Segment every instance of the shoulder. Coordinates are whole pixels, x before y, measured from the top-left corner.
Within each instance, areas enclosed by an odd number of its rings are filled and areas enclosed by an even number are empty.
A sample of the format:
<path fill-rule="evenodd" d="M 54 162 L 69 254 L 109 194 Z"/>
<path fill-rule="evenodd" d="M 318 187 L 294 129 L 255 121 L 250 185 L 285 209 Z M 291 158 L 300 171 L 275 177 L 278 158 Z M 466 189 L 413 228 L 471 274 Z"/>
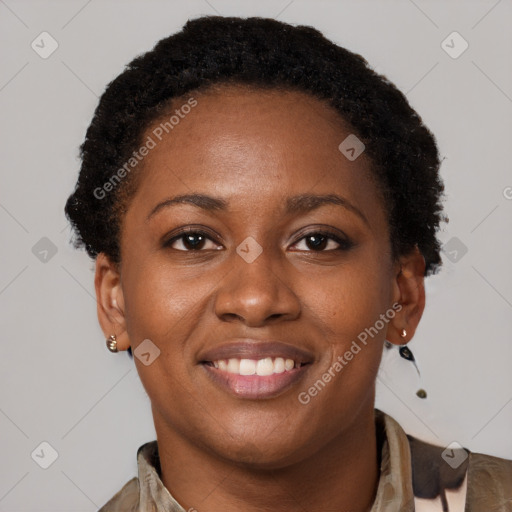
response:
<path fill-rule="evenodd" d="M 114 495 L 104 506 L 100 508 L 98 512 L 135 512 L 138 510 L 139 500 L 139 482 L 137 477 L 134 477 L 123 486 L 121 490 Z"/>
<path fill-rule="evenodd" d="M 428 499 L 434 499 L 438 497 L 445 503 L 447 494 L 465 491 L 467 504 L 471 506 L 473 510 L 489 510 L 512 511 L 512 461 L 497 457 L 473 452 L 461 446 L 455 447 L 441 447 L 427 443 L 407 434 L 411 452 L 411 464 L 414 495 L 419 498 Z"/>
<path fill-rule="evenodd" d="M 505 459 L 488 455 L 477 453 L 469 453 L 468 483 L 467 499 L 473 506 L 475 510 L 481 510 L 512 511 L 512 460 Z"/>

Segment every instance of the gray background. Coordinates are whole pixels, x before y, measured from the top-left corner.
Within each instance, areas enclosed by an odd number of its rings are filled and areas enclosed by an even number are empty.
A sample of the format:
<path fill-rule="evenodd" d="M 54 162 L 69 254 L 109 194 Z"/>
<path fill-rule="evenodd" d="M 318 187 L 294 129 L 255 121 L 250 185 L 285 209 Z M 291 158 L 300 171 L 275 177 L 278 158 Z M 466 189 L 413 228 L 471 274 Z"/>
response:
<path fill-rule="evenodd" d="M 149 402 L 128 355 L 108 353 L 97 321 L 92 264 L 85 254 L 71 248 L 69 227 L 63 213 L 64 202 L 74 186 L 78 169 L 77 151 L 104 86 L 136 55 L 151 48 L 157 40 L 178 30 L 188 18 L 206 14 L 270 16 L 287 22 L 313 25 L 341 45 L 362 54 L 378 72 L 385 73 L 405 94 L 437 137 L 443 157 L 442 173 L 447 189 L 446 211 L 451 220 L 440 235 L 446 250 L 442 273 L 427 280 L 427 307 L 418 332 L 410 345 L 418 361 L 424 381 L 419 382 L 411 365 L 388 354 L 378 380 L 378 407 L 394 416 L 409 433 L 443 446 L 455 441 L 470 449 L 512 459 L 512 345 L 509 340 L 512 324 L 512 199 L 511 147 L 512 127 L 512 1 L 329 1 L 295 0 L 241 2 L 217 0 L 173 1 L 30 1 L 0 0 L 0 95 L 2 134 L 0 206 L 1 241 L 0 299 L 2 335 L 0 365 L 0 511 L 96 511 L 136 472 L 136 448 L 155 437 Z M 42 469 L 30 455 L 45 440 L 58 452 L 58 459 L 47 469 Z M 45 60 L 30 47 L 43 30 L 49 32 L 60 46 Z M 469 48 L 455 60 L 440 45 L 455 30 L 469 43 Z M 414 396 L 420 384 L 428 391 L 427 401 Z M 52 456 L 46 448 L 38 463 Z"/>

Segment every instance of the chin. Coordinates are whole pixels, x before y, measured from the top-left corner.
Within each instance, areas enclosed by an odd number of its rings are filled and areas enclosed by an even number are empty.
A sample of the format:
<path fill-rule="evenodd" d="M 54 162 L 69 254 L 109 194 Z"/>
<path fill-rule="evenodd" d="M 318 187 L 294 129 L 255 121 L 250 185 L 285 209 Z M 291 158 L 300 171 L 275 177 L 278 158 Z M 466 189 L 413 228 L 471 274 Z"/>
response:
<path fill-rule="evenodd" d="M 292 452 L 272 447 L 264 450 L 253 444 L 241 447 L 228 454 L 225 454 L 225 458 L 238 465 L 248 470 L 276 470 L 284 468 L 298 462 L 304 458 L 296 449 Z"/>
<path fill-rule="evenodd" d="M 229 435 L 224 437 L 224 441 L 220 446 L 218 436 L 208 448 L 218 456 L 242 467 L 253 470 L 273 470 L 283 468 L 298 462 L 310 455 L 306 446 L 302 446 L 304 442 L 303 436 L 290 437 L 290 433 L 280 437 L 274 436 L 269 440 L 269 435 L 251 436 L 246 432 L 237 433 L 232 431 Z"/>

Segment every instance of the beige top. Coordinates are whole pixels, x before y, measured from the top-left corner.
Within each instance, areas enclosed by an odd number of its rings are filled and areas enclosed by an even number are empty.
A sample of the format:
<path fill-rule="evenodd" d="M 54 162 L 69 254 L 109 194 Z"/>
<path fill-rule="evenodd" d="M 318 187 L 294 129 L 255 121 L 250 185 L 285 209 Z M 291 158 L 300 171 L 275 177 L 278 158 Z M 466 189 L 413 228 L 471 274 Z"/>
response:
<path fill-rule="evenodd" d="M 407 435 L 392 417 L 376 409 L 375 414 L 377 435 L 381 449 L 380 477 L 375 500 L 370 512 L 512 512 L 512 461 L 471 452 L 463 448 L 444 448 L 429 444 Z M 129 481 L 99 512 L 187 512 L 173 497 L 161 482 L 157 440 L 141 445 L 137 452 L 138 476 Z"/>

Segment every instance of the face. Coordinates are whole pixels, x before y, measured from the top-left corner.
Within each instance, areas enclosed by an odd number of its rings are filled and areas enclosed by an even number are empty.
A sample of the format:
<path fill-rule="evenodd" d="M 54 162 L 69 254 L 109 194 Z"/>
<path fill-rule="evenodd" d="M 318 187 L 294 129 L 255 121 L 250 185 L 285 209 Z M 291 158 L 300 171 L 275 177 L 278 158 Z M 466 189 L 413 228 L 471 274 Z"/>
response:
<path fill-rule="evenodd" d="M 167 134 L 154 123 L 147 132 L 157 143 L 144 159 L 138 187 L 124 218 L 121 237 L 122 262 L 119 275 L 109 268 L 111 279 L 103 277 L 109 262 L 101 257 L 97 267 L 97 289 L 109 316 L 99 316 L 106 333 L 111 333 L 114 319 L 122 348 L 132 347 L 134 353 L 143 340 L 150 340 L 150 365 L 134 357 L 141 380 L 150 398 L 158 435 L 178 437 L 222 458 L 263 467 L 281 467 L 313 455 L 350 428 L 363 411 L 373 410 L 374 385 L 384 340 L 396 335 L 400 314 L 391 306 L 406 297 L 397 278 L 401 265 L 391 260 L 388 224 L 384 205 L 370 173 L 370 162 L 364 153 L 351 162 L 337 147 L 352 132 L 335 111 L 321 101 L 302 93 L 227 88 L 193 95 L 197 103 Z M 153 359 L 156 345 L 161 353 Z"/>

